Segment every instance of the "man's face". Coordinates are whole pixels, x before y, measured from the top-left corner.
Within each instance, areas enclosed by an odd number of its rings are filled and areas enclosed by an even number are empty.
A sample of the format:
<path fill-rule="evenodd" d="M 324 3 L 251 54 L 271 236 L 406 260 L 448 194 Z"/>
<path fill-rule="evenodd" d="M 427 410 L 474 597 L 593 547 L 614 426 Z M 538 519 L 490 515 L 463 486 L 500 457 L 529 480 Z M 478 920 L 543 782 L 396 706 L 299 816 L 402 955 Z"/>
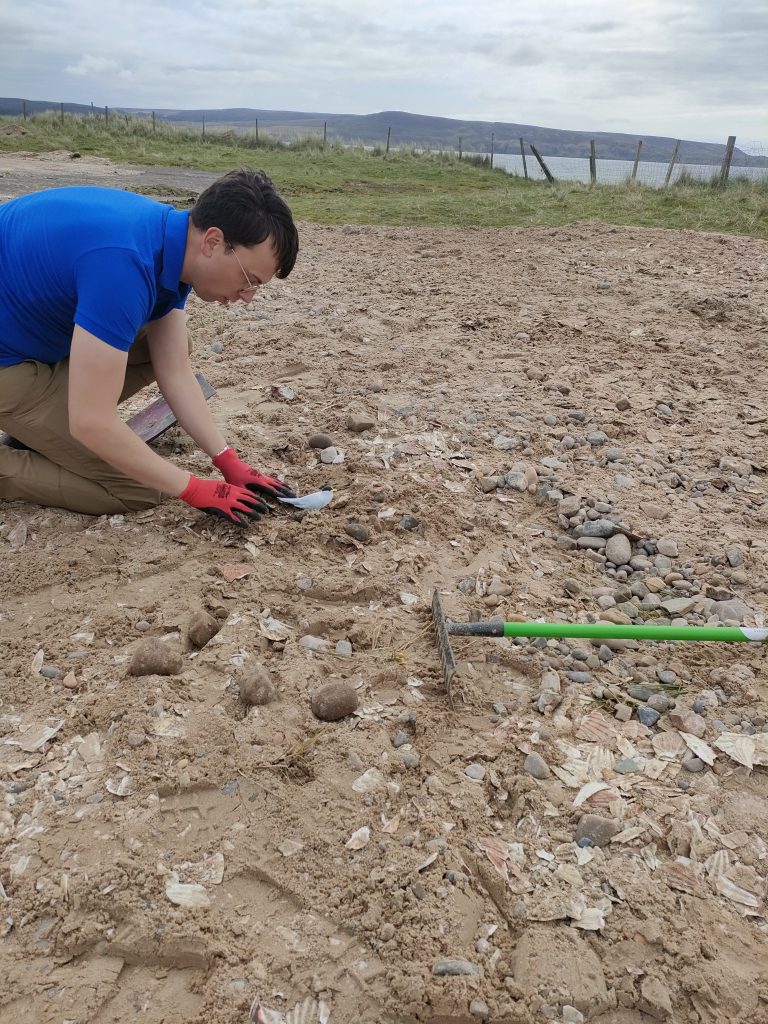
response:
<path fill-rule="evenodd" d="M 250 302 L 258 288 L 272 279 L 277 269 L 277 260 L 270 238 L 254 246 L 229 245 L 219 230 L 212 228 L 204 235 L 202 251 L 203 256 L 192 284 L 195 293 L 204 301 L 225 304 L 239 300 Z"/>

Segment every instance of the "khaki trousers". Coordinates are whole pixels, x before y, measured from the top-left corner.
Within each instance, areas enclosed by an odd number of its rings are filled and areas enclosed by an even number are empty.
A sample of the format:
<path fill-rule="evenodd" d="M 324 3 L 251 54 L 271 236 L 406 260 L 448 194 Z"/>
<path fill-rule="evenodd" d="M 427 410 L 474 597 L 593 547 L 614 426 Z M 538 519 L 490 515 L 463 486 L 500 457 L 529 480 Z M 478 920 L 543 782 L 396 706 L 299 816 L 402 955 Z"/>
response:
<path fill-rule="evenodd" d="M 68 395 L 68 359 L 52 365 L 31 361 L 0 368 L 0 427 L 28 447 L 30 451 L 16 450 L 0 444 L 0 500 L 23 501 L 95 515 L 121 513 L 153 507 L 161 501 L 163 493 L 147 488 L 125 476 L 76 441 L 69 432 Z M 145 336 L 141 331 L 129 352 L 124 386 L 119 402 L 124 401 L 155 380 Z"/>

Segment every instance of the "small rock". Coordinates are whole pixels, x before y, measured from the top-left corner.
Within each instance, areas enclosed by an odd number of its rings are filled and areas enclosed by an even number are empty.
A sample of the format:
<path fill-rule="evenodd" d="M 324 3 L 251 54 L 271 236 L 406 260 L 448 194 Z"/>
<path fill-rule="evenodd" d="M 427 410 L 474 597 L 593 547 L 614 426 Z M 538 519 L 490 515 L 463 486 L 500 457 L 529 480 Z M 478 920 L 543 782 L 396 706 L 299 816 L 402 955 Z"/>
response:
<path fill-rule="evenodd" d="M 391 922 L 387 922 L 382 925 L 379 933 L 381 941 L 386 942 L 390 941 L 394 936 L 396 932 L 395 926 Z"/>
<path fill-rule="evenodd" d="M 616 403 L 616 407 L 618 411 L 627 411 L 632 408 L 630 400 L 625 397 L 621 397 Z"/>
<path fill-rule="evenodd" d="M 592 681 L 592 673 L 583 671 L 570 670 L 565 673 L 567 679 L 578 684 L 586 684 Z"/>
<path fill-rule="evenodd" d="M 590 446 L 595 447 L 602 446 L 608 442 L 608 436 L 601 430 L 591 432 L 586 435 L 586 439 Z"/>
<path fill-rule="evenodd" d="M 618 721 L 627 722 L 631 719 L 632 714 L 632 710 L 630 706 L 624 703 L 617 703 L 615 709 L 614 716 Z"/>
<path fill-rule="evenodd" d="M 336 464 L 343 461 L 343 454 L 340 450 L 333 446 L 323 449 L 320 453 L 320 458 L 322 463 L 328 465 Z"/>
<path fill-rule="evenodd" d="M 692 711 L 688 712 L 673 712 L 669 714 L 669 721 L 675 728 L 702 739 L 706 731 L 706 720 L 700 715 Z"/>
<path fill-rule="evenodd" d="M 329 640 L 311 635 L 307 634 L 299 638 L 298 645 L 305 649 L 317 653 L 325 653 L 329 651 L 331 645 Z"/>
<path fill-rule="evenodd" d="M 565 1024 L 583 1024 L 585 1017 L 578 1009 L 569 1004 L 564 1004 L 562 1008 L 562 1019 Z"/>
<path fill-rule="evenodd" d="M 420 763 L 420 757 L 416 751 L 411 750 L 399 749 L 398 754 L 399 758 L 403 765 L 408 769 L 414 769 L 418 767 Z"/>
<path fill-rule="evenodd" d="M 751 615 L 751 610 L 744 602 L 737 598 L 723 601 L 716 601 L 712 607 L 712 612 L 722 623 L 730 620 L 742 623 Z"/>
<path fill-rule="evenodd" d="M 651 707 L 645 706 L 637 709 L 637 716 L 639 721 L 646 727 L 651 728 L 659 721 L 660 714 Z"/>
<path fill-rule="evenodd" d="M 433 966 L 432 971 L 433 976 L 476 976 L 480 975 L 480 968 L 476 965 L 464 960 L 457 959 L 455 960 L 445 960 L 436 962 Z"/>
<path fill-rule="evenodd" d="M 617 762 L 614 770 L 620 774 L 630 774 L 639 771 L 639 764 L 634 760 L 630 758 L 626 758 Z"/>
<path fill-rule="evenodd" d="M 666 685 L 671 685 L 675 683 L 677 678 L 677 674 L 671 670 L 658 668 L 656 674 L 659 681 Z"/>
<path fill-rule="evenodd" d="M 551 772 L 549 767 L 543 757 L 535 751 L 527 755 L 523 763 L 524 770 L 535 779 L 542 781 L 551 778 Z"/>
<path fill-rule="evenodd" d="M 651 691 L 646 687 L 639 685 L 632 685 L 627 688 L 627 693 L 635 699 L 643 702 L 647 702 L 651 696 Z"/>
<path fill-rule="evenodd" d="M 347 535 L 360 542 L 365 542 L 370 541 L 371 533 L 368 527 L 356 521 L 352 521 L 344 525 L 344 530 Z"/>
<path fill-rule="evenodd" d="M 277 696 L 277 691 L 269 671 L 262 666 L 256 665 L 249 669 L 245 673 L 238 681 L 240 697 L 243 703 L 253 706 L 260 706 L 265 705 L 275 700 Z"/>
<path fill-rule="evenodd" d="M 187 636 L 191 644 L 198 649 L 202 648 L 221 630 L 221 624 L 215 617 L 203 609 L 199 609 L 192 615 L 187 627 Z"/>
<path fill-rule="evenodd" d="M 54 665 L 44 665 L 40 670 L 40 675 L 46 678 L 54 680 L 63 679 L 64 673 L 61 669 Z"/>
<path fill-rule="evenodd" d="M 607 559 L 617 565 L 624 565 L 628 563 L 632 555 L 632 548 L 629 540 L 623 533 L 617 533 L 610 537 L 606 543 L 605 554 Z"/>
<path fill-rule="evenodd" d="M 353 713 L 358 708 L 358 693 L 347 684 L 339 682 L 333 682 L 325 685 L 313 693 L 311 700 L 311 708 L 314 715 L 322 721 L 337 721 Z"/>
<path fill-rule="evenodd" d="M 661 714 L 665 713 L 668 710 L 674 705 L 674 701 L 670 700 L 666 695 L 659 693 L 651 694 L 647 701 L 648 706 Z"/>
<path fill-rule="evenodd" d="M 401 528 L 407 531 L 411 531 L 417 528 L 420 524 L 419 519 L 412 515 L 403 515 L 400 521 Z"/>
<path fill-rule="evenodd" d="M 392 738 L 392 743 L 395 748 L 399 748 L 409 742 L 409 738 L 407 734 L 401 730 L 395 732 Z"/>
<path fill-rule="evenodd" d="M 486 773 L 486 769 L 481 765 L 477 763 L 472 763 L 465 768 L 465 775 L 475 781 L 482 781 Z"/>
<path fill-rule="evenodd" d="M 638 1009 L 657 1020 L 666 1022 L 672 1015 L 672 1006 L 670 994 L 665 985 L 657 978 L 647 975 L 643 979 L 640 986 L 640 999 L 638 1003 Z"/>
<path fill-rule="evenodd" d="M 683 760 L 682 765 L 683 769 L 691 773 L 698 773 L 703 771 L 706 766 L 704 761 L 695 756 L 693 756 Z"/>
<path fill-rule="evenodd" d="M 141 644 L 132 657 L 128 669 L 128 674 L 136 676 L 143 676 L 155 674 L 167 676 L 181 673 L 183 664 L 181 654 L 175 650 L 167 643 L 155 641 L 146 641 Z"/>
<path fill-rule="evenodd" d="M 375 420 L 372 416 L 365 414 L 350 414 L 347 419 L 346 424 L 347 428 L 352 432 L 356 433 L 360 433 L 373 428 L 376 424 Z"/>
<path fill-rule="evenodd" d="M 617 834 L 621 828 L 617 821 L 594 814 L 583 814 L 576 829 L 575 838 L 577 844 L 580 840 L 588 839 L 592 845 L 602 847 L 608 844 L 613 836 Z"/>
<path fill-rule="evenodd" d="M 145 733 L 141 731 L 130 731 L 126 736 L 126 743 L 132 748 L 137 748 L 143 745 L 147 740 Z"/>
<path fill-rule="evenodd" d="M 666 537 L 660 537 L 656 543 L 658 553 L 671 558 L 676 558 L 678 555 L 678 544 L 674 539 Z"/>
<path fill-rule="evenodd" d="M 307 443 L 310 448 L 324 450 L 333 447 L 333 440 L 329 435 L 321 433 L 317 433 L 310 436 Z"/>
<path fill-rule="evenodd" d="M 481 999 L 473 999 L 470 1004 L 469 1011 L 472 1016 L 484 1021 L 490 1017 L 490 1009 L 486 1003 Z"/>

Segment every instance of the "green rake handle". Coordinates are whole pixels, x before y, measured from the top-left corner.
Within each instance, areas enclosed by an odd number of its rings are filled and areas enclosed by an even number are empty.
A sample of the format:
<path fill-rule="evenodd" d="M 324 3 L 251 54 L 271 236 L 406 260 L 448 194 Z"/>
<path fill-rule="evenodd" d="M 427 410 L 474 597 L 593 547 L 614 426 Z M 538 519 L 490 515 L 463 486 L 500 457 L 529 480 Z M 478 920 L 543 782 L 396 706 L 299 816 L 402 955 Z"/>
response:
<path fill-rule="evenodd" d="M 445 622 L 448 634 L 457 636 L 573 638 L 632 640 L 743 642 L 768 643 L 768 629 L 747 627 L 704 626 L 620 625 L 609 623 L 584 624 L 524 622 L 504 622 L 496 621 L 469 623 Z"/>

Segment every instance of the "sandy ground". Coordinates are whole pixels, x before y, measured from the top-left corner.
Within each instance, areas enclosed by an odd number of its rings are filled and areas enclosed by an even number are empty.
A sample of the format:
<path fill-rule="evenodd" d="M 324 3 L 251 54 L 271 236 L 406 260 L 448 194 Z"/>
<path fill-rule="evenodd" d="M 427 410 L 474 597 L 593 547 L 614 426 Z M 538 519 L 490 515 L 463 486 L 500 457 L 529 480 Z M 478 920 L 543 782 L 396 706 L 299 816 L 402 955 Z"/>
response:
<path fill-rule="evenodd" d="M 250 307 L 189 306 L 196 364 L 218 389 L 211 408 L 240 453 L 306 491 L 333 485 L 331 507 L 304 515 L 282 511 L 241 532 L 170 501 L 150 512 L 100 519 L 20 505 L 0 507 L 0 759 L 4 800 L 0 813 L 0 1017 L 20 1023 L 244 1024 L 253 1019 L 364 1024 L 581 1021 L 621 1024 L 768 1022 L 766 879 L 768 868 L 768 686 L 765 648 L 755 644 L 613 644 L 613 649 L 579 641 L 454 640 L 459 670 L 449 705 L 428 612 L 435 586 L 451 618 L 763 623 L 768 604 L 766 244 L 744 238 L 582 225 L 558 230 L 451 231 L 303 226 L 301 259 L 289 281 L 267 286 Z M 317 720 L 309 702 L 331 681 L 353 689 L 358 709 L 336 723 Z M 169 676 L 128 674 L 131 657 L 146 643 L 181 658 Z M 209 475 L 208 461 L 175 429 L 156 444 L 159 451 L 198 474 Z M 252 708 L 239 699 L 239 679 L 259 666 L 270 673 L 277 699 Z M 205 608 L 219 632 L 199 651 L 187 639 L 189 621 Z M 307 440 L 319 430 L 329 435 L 344 461 L 325 465 Z M 591 522 L 609 523 L 610 541 L 589 536 Z"/>

